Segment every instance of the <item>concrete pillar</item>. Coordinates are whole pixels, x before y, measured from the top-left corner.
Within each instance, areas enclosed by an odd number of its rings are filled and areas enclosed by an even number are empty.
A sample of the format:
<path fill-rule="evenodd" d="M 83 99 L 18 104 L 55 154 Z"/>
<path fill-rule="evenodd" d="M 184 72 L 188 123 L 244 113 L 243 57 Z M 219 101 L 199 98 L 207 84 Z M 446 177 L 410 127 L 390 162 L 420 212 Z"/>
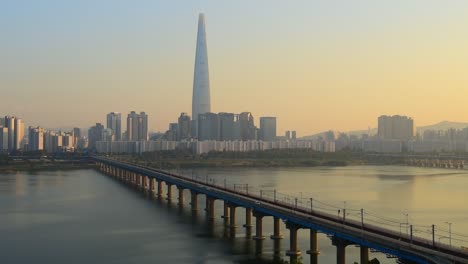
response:
<path fill-rule="evenodd" d="M 166 182 L 167 188 L 167 198 L 165 198 L 169 201 L 171 201 L 172 197 L 172 184 Z"/>
<path fill-rule="evenodd" d="M 290 263 L 293 263 L 297 261 L 298 256 L 302 255 L 301 254 L 301 252 L 298 248 L 297 239 L 297 232 L 300 227 L 299 225 L 292 223 L 287 223 L 286 226 L 290 231 L 290 248 L 286 253 L 287 256 L 290 256 Z"/>
<path fill-rule="evenodd" d="M 228 221 L 230 217 L 229 214 L 229 208 L 230 210 L 228 202 L 224 201 L 224 209 L 222 218 L 224 218 L 225 222 L 229 222 Z"/>
<path fill-rule="evenodd" d="M 352 243 L 350 242 L 345 240 L 334 236 L 333 238 L 332 236 L 332 243 L 336 248 L 337 264 L 345 264 L 346 260 L 346 251 L 345 253 L 346 246 L 350 245 Z"/>
<path fill-rule="evenodd" d="M 230 225 L 228 225 L 232 228 L 236 228 L 236 206 L 234 205 L 230 205 Z"/>
<path fill-rule="evenodd" d="M 369 262 L 369 248 L 365 246 L 362 246 L 361 244 L 360 249 L 360 263 L 363 264 L 368 264 Z"/>
<path fill-rule="evenodd" d="M 157 193 L 158 197 L 162 197 L 163 191 L 162 185 L 162 181 L 160 180 L 158 180 L 157 183 Z"/>
<path fill-rule="evenodd" d="M 274 221 L 273 225 L 274 229 L 274 234 L 269 237 L 272 239 L 282 239 L 283 237 L 282 233 L 281 235 L 280 223 L 281 219 L 277 217 L 274 217 Z"/>
<path fill-rule="evenodd" d="M 310 254 L 310 263 L 313 264 L 318 264 L 318 256 L 320 253 L 318 249 L 318 245 L 317 232 L 316 230 L 310 229 L 310 249 L 305 252 L 308 254 Z M 368 264 L 367 261 L 366 264 Z"/>
<path fill-rule="evenodd" d="M 150 180 L 150 191 L 153 195 L 155 191 L 155 180 L 156 179 L 152 178 Z"/>
<path fill-rule="evenodd" d="M 215 198 L 209 197 L 206 198 L 208 207 L 207 210 L 207 214 L 208 218 L 213 219 L 215 218 Z"/>
<path fill-rule="evenodd" d="M 197 211 L 198 209 L 198 193 L 194 192 L 196 191 L 191 190 L 191 204 L 190 202 L 192 210 L 193 211 Z"/>
<path fill-rule="evenodd" d="M 245 224 L 243 226 L 247 228 L 251 228 L 253 226 L 252 223 L 252 213 L 253 209 L 251 208 L 246 208 L 245 220 Z"/>
<path fill-rule="evenodd" d="M 184 192 L 183 194 L 184 189 L 182 187 L 178 187 L 178 202 L 179 206 L 183 206 L 184 202 Z"/>
<path fill-rule="evenodd" d="M 254 213 L 254 215 L 256 219 L 256 233 L 254 237 L 252 238 L 255 240 L 264 240 L 265 238 L 265 236 L 263 236 L 263 225 L 262 220 L 264 216 L 263 215 L 258 213 Z"/>
<path fill-rule="evenodd" d="M 336 246 L 337 250 L 337 255 L 336 253 L 337 259 L 337 264 L 345 264 L 346 259 L 345 250 L 345 246 L 341 245 L 338 245 Z"/>

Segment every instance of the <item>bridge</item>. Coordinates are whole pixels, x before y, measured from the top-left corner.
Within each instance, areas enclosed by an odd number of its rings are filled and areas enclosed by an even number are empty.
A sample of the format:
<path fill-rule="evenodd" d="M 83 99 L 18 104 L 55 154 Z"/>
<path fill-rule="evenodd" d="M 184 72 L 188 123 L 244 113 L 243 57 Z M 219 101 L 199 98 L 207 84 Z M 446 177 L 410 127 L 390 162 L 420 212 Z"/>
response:
<path fill-rule="evenodd" d="M 266 195 L 249 192 L 248 188 L 228 188 L 226 183 L 219 185 L 212 181 L 190 178 L 147 167 L 136 165 L 98 156 L 91 156 L 90 160 L 94 162 L 100 171 L 127 184 L 159 197 L 163 196 L 163 183 L 167 189 L 166 193 L 168 201 L 173 199 L 173 186 L 178 190 L 178 205 L 184 205 L 184 190 L 190 190 L 190 203 L 192 211 L 198 211 L 198 196 L 203 194 L 206 198 L 206 213 L 209 219 L 215 219 L 215 201 L 223 201 L 224 206 L 223 217 L 226 225 L 234 231 L 236 227 L 236 210 L 244 207 L 246 214 L 244 227 L 253 228 L 252 217 L 255 217 L 255 234 L 252 239 L 259 240 L 264 240 L 262 220 L 265 217 L 273 217 L 274 232 L 270 239 L 277 240 L 284 238 L 281 232 L 281 223 L 284 222 L 289 233 L 289 249 L 285 254 L 290 257 L 290 262 L 294 263 L 301 254 L 297 241 L 297 233 L 299 229 L 310 229 L 310 248 L 306 251 L 310 256 L 310 263 L 317 264 L 319 252 L 317 237 L 318 232 L 327 234 L 336 248 L 336 258 L 338 264 L 344 264 L 346 259 L 346 247 L 350 245 L 360 246 L 360 263 L 365 264 L 369 263 L 369 251 L 378 251 L 398 258 L 398 263 L 426 263 L 430 264 L 461 263 L 468 263 L 468 250 L 436 242 L 434 234 L 434 226 L 432 226 L 432 240 L 414 236 L 412 228 L 410 234 L 403 234 L 378 225 L 364 222 L 364 215 L 361 208 L 361 221 L 346 218 L 347 213 L 343 211 L 342 217 L 315 209 L 311 199 L 309 208 L 298 206 L 297 199 L 292 203 L 281 201 L 276 197 L 276 190 L 272 198 Z"/>

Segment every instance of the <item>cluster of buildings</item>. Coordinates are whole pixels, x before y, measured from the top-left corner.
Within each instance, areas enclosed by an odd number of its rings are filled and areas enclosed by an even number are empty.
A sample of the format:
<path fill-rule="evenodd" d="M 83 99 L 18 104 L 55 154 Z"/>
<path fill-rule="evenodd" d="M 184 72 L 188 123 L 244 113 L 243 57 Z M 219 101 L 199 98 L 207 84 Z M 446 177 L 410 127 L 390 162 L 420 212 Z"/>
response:
<path fill-rule="evenodd" d="M 115 142 L 103 141 L 97 142 L 96 148 L 99 153 L 107 153 L 111 154 L 124 153 L 138 153 L 171 150 L 188 150 L 198 155 L 213 151 L 220 152 L 227 152 L 225 151 L 236 152 L 263 151 L 273 149 L 310 149 L 323 152 L 335 152 L 335 142 L 331 141 L 326 141 L 321 139 L 309 140 L 287 140 L 279 139 L 275 141 L 249 140 L 230 140 L 226 141 L 206 140 L 202 141 L 194 140 L 173 141 L 161 140 L 141 141 L 113 141 Z"/>
<path fill-rule="evenodd" d="M 22 149 L 24 142 L 23 143 L 24 133 L 24 123 L 22 119 L 14 116 L 5 116 L 5 118 L 0 118 L 0 152 L 14 152 Z"/>
<path fill-rule="evenodd" d="M 69 132 L 57 131 L 49 131 L 40 127 L 30 127 L 26 130 L 22 119 L 14 116 L 7 116 L 4 118 L 0 119 L 0 153 L 15 153 L 25 151 L 40 151 L 52 153 L 57 152 L 65 152 L 74 151 L 79 148 L 83 149 L 86 147 L 85 138 L 81 137 L 80 128 L 75 128 Z"/>
<path fill-rule="evenodd" d="M 329 140 L 335 141 L 336 150 L 346 149 L 345 148 L 367 152 L 394 153 L 399 153 L 403 152 L 416 153 L 447 152 L 468 152 L 468 128 L 460 129 L 451 128 L 446 130 L 425 130 L 420 133 L 415 133 L 414 121 L 411 117 L 397 115 L 389 116 L 385 115 L 378 118 L 378 130 L 376 135 L 364 134 L 359 137 L 355 135 L 350 136 L 344 133 L 338 133 L 336 136 L 333 132 L 329 132 Z"/>
<path fill-rule="evenodd" d="M 138 153 L 154 151 L 182 149 L 191 150 L 196 154 L 201 154 L 213 151 L 250 151 L 289 148 L 313 148 L 319 150 L 334 151 L 330 144 L 316 143 L 305 141 L 296 141 L 296 131 L 287 131 L 284 137 L 278 137 L 276 117 L 260 117 L 260 127 L 256 128 L 253 115 L 249 112 L 245 112 L 238 114 L 221 112 L 217 114 L 209 112 L 199 114 L 198 119 L 194 120 L 186 113 L 181 113 L 176 123 L 170 123 L 167 131 L 159 137 L 148 141 L 148 116 L 143 112 L 139 114 L 132 112 L 127 116 L 127 131 L 121 134 L 121 114 L 113 112 L 107 115 L 107 128 L 99 123 L 89 129 L 88 133 L 89 141 L 89 148 L 99 153 Z"/>
<path fill-rule="evenodd" d="M 27 142 L 24 147 L 24 150 L 29 151 L 41 151 L 49 153 L 64 152 L 72 152 L 78 149 L 82 149 L 86 148 L 86 142 L 85 138 L 81 137 L 81 131 L 79 128 L 75 128 L 72 130 L 67 132 L 63 131 L 55 131 L 47 130 L 43 128 L 39 127 L 33 127 L 29 126 L 28 131 Z"/>
<path fill-rule="evenodd" d="M 122 133 L 121 113 L 113 112 L 107 114 L 107 124 L 105 128 L 100 122 L 88 129 L 88 149 L 92 150 L 96 150 L 99 142 L 141 142 L 148 141 L 148 115 L 144 112 L 137 113 L 134 110 L 127 115 L 127 130 Z"/>

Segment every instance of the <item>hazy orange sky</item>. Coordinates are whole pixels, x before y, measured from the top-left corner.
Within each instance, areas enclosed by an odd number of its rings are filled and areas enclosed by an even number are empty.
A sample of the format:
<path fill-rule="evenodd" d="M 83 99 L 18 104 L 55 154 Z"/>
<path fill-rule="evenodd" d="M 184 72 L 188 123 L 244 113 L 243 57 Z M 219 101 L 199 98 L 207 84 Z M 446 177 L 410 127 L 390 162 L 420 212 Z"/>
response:
<path fill-rule="evenodd" d="M 113 1 L 32 1 L 7 1 L 0 4 L 0 86 L 1 92 L 0 115 L 19 115 L 27 125 L 40 125 L 44 127 L 87 127 L 97 122 L 104 122 L 106 113 L 113 111 L 122 112 L 124 119 L 130 110 L 148 112 L 151 130 L 166 131 L 169 122 L 174 122 L 182 111 L 191 114 L 191 102 L 198 12 L 205 12 L 211 85 L 212 112 L 252 112 L 258 122 L 260 116 L 278 116 L 278 135 L 285 130 L 297 130 L 300 136 L 331 129 L 343 131 L 375 127 L 380 114 L 401 114 L 413 117 L 417 126 L 431 124 L 442 120 L 468 121 L 468 1 L 332 1 L 247 1 Z"/>

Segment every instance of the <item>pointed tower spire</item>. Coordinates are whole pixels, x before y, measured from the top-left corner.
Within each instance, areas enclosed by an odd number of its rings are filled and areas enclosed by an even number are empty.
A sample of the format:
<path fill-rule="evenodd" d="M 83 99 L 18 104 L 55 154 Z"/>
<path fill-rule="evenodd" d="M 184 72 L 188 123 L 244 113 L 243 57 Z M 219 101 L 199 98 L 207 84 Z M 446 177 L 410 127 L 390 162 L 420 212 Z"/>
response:
<path fill-rule="evenodd" d="M 195 129 L 194 133 L 196 134 L 198 126 L 196 120 L 198 119 L 198 115 L 211 111 L 210 94 L 209 74 L 208 59 L 206 38 L 205 23 L 205 17 L 203 13 L 199 14 L 198 28 L 195 60 L 194 73 L 192 107 L 192 118 L 194 121 Z"/>

